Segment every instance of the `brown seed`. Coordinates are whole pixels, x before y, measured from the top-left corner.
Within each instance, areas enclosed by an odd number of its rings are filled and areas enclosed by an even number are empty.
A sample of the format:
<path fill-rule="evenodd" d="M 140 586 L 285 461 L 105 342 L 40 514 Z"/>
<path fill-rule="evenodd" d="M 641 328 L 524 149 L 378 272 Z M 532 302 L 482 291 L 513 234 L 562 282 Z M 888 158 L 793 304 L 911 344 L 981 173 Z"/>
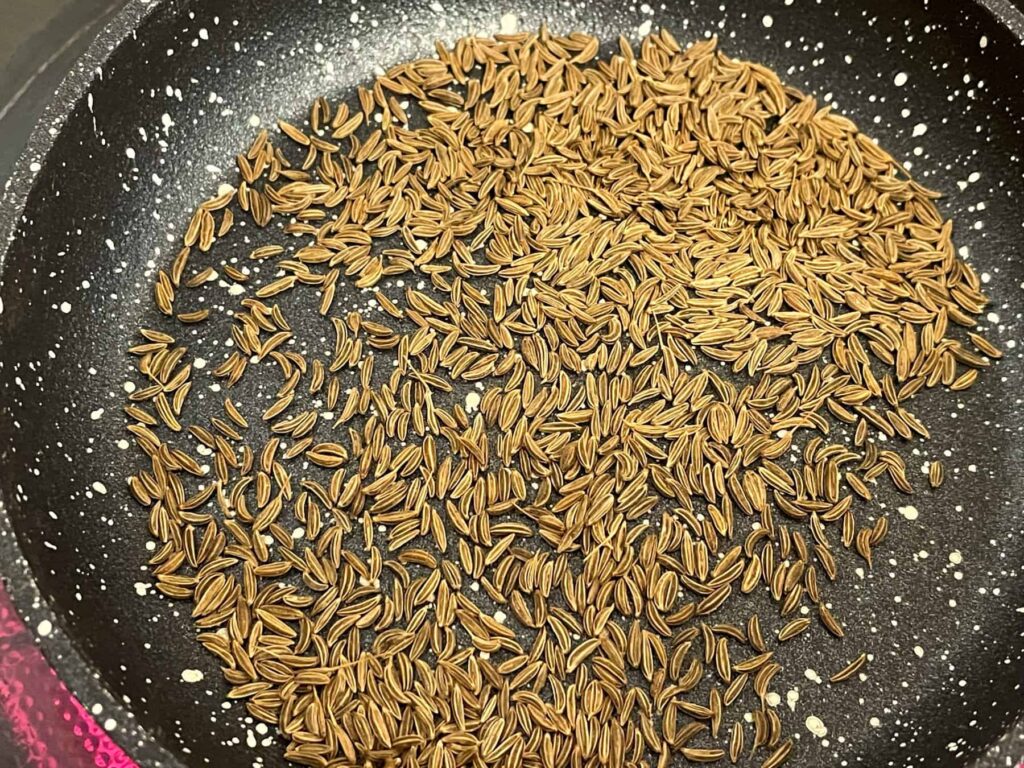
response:
<path fill-rule="evenodd" d="M 691 762 L 698 763 L 707 763 L 719 761 L 725 756 L 724 750 L 713 748 L 694 748 L 684 747 L 681 751 L 685 759 Z"/>
<path fill-rule="evenodd" d="M 830 633 L 837 637 L 843 637 L 845 633 L 841 625 L 828 608 L 823 604 L 818 605 L 820 620 Z"/>
<path fill-rule="evenodd" d="M 986 303 L 981 279 L 957 256 L 935 199 L 846 118 L 823 110 L 763 67 L 729 59 L 708 39 L 683 51 L 666 30 L 601 59 L 596 38 L 543 30 L 436 45 L 436 57 L 396 65 L 356 92 L 360 106 L 313 101 L 307 129 L 282 120 L 237 156 L 237 186 L 199 204 L 184 229 L 184 246 L 154 278 L 153 301 L 168 323 L 191 323 L 189 350 L 164 331 L 147 330 L 129 352 L 137 369 L 124 411 L 143 461 L 128 483 L 159 546 L 149 557 L 158 592 L 188 601 L 202 644 L 221 661 L 232 696 L 282 732 L 287 760 L 311 767 L 418 760 L 425 765 L 670 764 L 674 752 L 691 762 L 738 761 L 746 740 L 741 722 L 731 726 L 728 750 L 693 742 L 703 730 L 718 738 L 728 709 L 750 685 L 763 706 L 754 712 L 753 748 L 773 750 L 764 765 L 781 766 L 792 750 L 777 711 L 765 705 L 772 681 L 784 673 L 753 609 L 737 624 L 693 619 L 755 605 L 748 598 L 764 588 L 780 606 L 782 643 L 810 630 L 801 609 L 809 598 L 828 633 L 844 634 L 828 603 L 846 547 L 870 562 L 891 532 L 885 515 L 866 521 L 862 501 L 895 489 L 912 492 L 900 443 L 930 435 L 905 402 L 928 387 L 971 387 L 1000 351 L 976 333 L 958 342 L 947 325 L 972 327 Z M 223 414 L 208 414 L 193 393 L 231 387 Z M 193 358 L 198 349 L 223 350 L 207 370 Z M 866 661 L 864 654 L 831 679 L 849 679 Z M 239 212 L 248 213 L 259 230 L 233 226 Z M 929 481 L 942 482 L 941 462 L 931 463 Z"/>
<path fill-rule="evenodd" d="M 1000 359 L 1003 355 L 1001 350 L 979 334 L 973 332 L 968 334 L 971 341 L 982 353 L 994 359 Z"/>
<path fill-rule="evenodd" d="M 761 768 L 777 768 L 787 762 L 792 751 L 793 745 L 792 740 L 786 740 L 762 763 Z"/>
<path fill-rule="evenodd" d="M 832 683 L 842 682 L 851 678 L 858 673 L 865 664 L 867 660 L 867 653 L 862 653 L 842 669 L 834 674 L 829 678 Z"/>
<path fill-rule="evenodd" d="M 744 731 L 741 722 L 736 722 L 732 728 L 729 746 L 729 759 L 734 765 L 738 762 L 742 753 L 744 744 Z"/>
<path fill-rule="evenodd" d="M 778 636 L 780 642 L 784 642 L 797 636 L 807 630 L 811 623 L 810 619 L 804 618 L 799 618 L 791 621 L 784 626 L 779 632 Z"/>

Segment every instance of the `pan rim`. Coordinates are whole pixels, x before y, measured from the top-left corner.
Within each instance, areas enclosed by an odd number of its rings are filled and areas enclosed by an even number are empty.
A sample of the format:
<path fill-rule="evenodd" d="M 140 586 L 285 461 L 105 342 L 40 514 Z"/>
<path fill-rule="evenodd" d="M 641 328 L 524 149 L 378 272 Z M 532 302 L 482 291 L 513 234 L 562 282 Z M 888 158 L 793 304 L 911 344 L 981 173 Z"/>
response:
<path fill-rule="evenodd" d="M 82 703 L 101 703 L 106 713 L 118 723 L 116 732 L 110 735 L 114 743 L 141 766 L 158 766 L 162 768 L 187 768 L 186 764 L 166 748 L 156 736 L 137 722 L 130 708 L 112 693 L 85 654 L 79 650 L 72 636 L 64 631 L 64 622 L 38 587 L 31 567 L 24 557 L 0 488 L 0 577 L 17 612 L 30 628 L 34 622 L 48 621 L 54 630 L 44 637 L 32 632 L 37 645 L 62 683 Z M 17 227 L 39 177 L 30 165 L 47 157 L 66 126 L 68 115 L 89 90 L 96 73 L 151 14 L 159 10 L 179 13 L 190 4 L 190 0 L 126 0 L 126 4 L 104 25 L 64 77 L 38 118 L 0 193 L 0 284 Z M 971 0 L 1020 42 L 1024 46 L 1024 9 L 1017 7 L 1012 0 Z M 970 759 L 964 768 L 969 768 L 984 756 L 984 752 Z M 1023 705 L 1018 722 L 1024 716 Z"/>
<path fill-rule="evenodd" d="M 24 557 L 4 500 L 4 494 L 0 491 L 0 577 L 16 611 L 25 622 L 47 662 L 67 689 L 84 706 L 99 702 L 108 718 L 117 722 L 117 729 L 109 735 L 113 742 L 139 766 L 158 766 L 162 768 L 187 768 L 186 764 L 167 749 L 156 736 L 136 721 L 130 707 L 114 695 L 69 633 L 65 632 L 65 623 L 37 585 L 32 568 Z M 32 163 L 47 157 L 66 126 L 68 116 L 74 107 L 88 92 L 96 73 L 144 20 L 159 9 L 184 4 L 171 0 L 129 0 L 101 29 L 64 77 L 35 123 L 0 195 L 0 280 L 1 285 L 11 244 L 39 175 L 31 170 Z M 34 622 L 49 621 L 53 630 L 44 637 L 33 631 Z"/>

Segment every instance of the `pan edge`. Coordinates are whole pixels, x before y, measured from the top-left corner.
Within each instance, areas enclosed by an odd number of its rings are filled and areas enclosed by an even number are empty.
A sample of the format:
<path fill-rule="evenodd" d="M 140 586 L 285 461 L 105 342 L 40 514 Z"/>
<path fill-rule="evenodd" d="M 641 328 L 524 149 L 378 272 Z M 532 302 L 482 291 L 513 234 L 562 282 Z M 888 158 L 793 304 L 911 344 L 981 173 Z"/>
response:
<path fill-rule="evenodd" d="M 156 737 L 137 724 L 129 708 L 115 698 L 95 673 L 92 665 L 63 630 L 63 624 L 39 590 L 30 567 L 23 556 L 0 493 L 0 574 L 17 611 L 32 626 L 45 618 L 54 625 L 54 633 L 36 640 L 48 661 L 71 692 L 84 703 L 100 702 L 118 723 L 117 744 L 141 765 L 156 768 L 185 768 L 184 764 L 161 745 Z M 100 31 L 63 79 L 35 124 L 25 146 L 20 153 L 0 195 L 0 277 L 1 284 L 10 246 L 27 202 L 36 184 L 36 173 L 31 168 L 32 162 L 42 162 L 64 130 L 66 118 L 73 107 L 88 91 L 95 77 L 97 68 L 103 66 L 130 35 L 156 11 L 178 13 L 189 3 L 176 0 L 130 0 Z M 1008 0 L 973 0 L 980 7 L 1024 45 L 1024 12 Z M 984 757 L 983 753 L 969 761 L 968 768 Z"/>

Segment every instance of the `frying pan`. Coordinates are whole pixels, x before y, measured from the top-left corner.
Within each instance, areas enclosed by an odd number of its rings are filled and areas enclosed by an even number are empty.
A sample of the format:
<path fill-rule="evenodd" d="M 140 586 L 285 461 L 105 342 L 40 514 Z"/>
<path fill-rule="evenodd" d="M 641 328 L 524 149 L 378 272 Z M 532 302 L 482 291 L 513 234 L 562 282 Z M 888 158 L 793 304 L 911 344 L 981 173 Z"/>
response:
<path fill-rule="evenodd" d="M 379 67 L 431 53 L 433 39 L 498 31 L 500 24 L 592 32 L 606 41 L 664 25 L 681 41 L 717 34 L 726 53 L 766 63 L 790 82 L 834 104 L 907 164 L 924 183 L 947 194 L 940 206 L 956 222 L 955 241 L 985 280 L 993 304 L 981 325 L 1008 353 L 969 393 L 929 392 L 915 404 L 932 429 L 931 441 L 902 447 L 914 472 L 929 458 L 943 458 L 949 479 L 938 491 L 922 491 L 911 501 L 920 514 L 895 509 L 908 502 L 882 491 L 871 504 L 892 518 L 893 533 L 863 576 L 847 567 L 831 597 L 850 627 L 843 642 L 818 634 L 795 643 L 778 686 L 787 730 L 800 736 L 792 766 L 966 766 L 1022 714 L 1024 670 L 1024 491 L 1018 301 L 1024 282 L 1022 234 L 1024 90 L 1024 16 L 1005 0 L 712 0 L 668 0 L 641 5 L 530 0 L 499 6 L 478 1 L 204 0 L 149 3 L 135 0 L 111 23 L 70 74 L 39 123 L 7 189 L 0 215 L 0 300 L 0 562 L 14 598 L 61 676 L 143 766 L 282 766 L 281 746 L 236 703 L 227 707 L 215 659 L 200 651 L 185 607 L 147 594 L 145 517 L 129 501 L 125 480 L 140 459 L 126 444 L 121 405 L 131 364 L 124 352 L 140 325 L 158 323 L 149 296 L 153 266 L 166 264 L 194 205 L 232 177 L 233 155 L 276 116 L 299 119 L 315 96 L 347 97 Z M 835 687 L 817 682 L 864 648 L 874 655 L 865 679 Z M 814 738 L 803 724 L 812 713 L 828 726 L 826 739 Z M 199 684 L 182 681 L 185 669 L 203 672 Z"/>

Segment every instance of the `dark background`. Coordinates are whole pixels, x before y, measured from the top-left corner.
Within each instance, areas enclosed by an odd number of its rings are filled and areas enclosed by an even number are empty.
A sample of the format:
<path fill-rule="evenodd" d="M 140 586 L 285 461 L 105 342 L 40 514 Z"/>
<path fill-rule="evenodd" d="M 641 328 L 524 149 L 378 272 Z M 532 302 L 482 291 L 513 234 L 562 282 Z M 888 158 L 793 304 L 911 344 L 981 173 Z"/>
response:
<path fill-rule="evenodd" d="M 0 0 L 0 185 L 5 182 L 38 115 L 63 77 L 96 34 L 121 6 L 124 0 Z M 978 762 L 976 768 L 1016 767 L 1024 754 L 1024 724 L 1021 724 L 990 752 L 987 758 Z M 0 721 L 0 767 L 29 765 L 11 747 L 6 724 Z"/>

